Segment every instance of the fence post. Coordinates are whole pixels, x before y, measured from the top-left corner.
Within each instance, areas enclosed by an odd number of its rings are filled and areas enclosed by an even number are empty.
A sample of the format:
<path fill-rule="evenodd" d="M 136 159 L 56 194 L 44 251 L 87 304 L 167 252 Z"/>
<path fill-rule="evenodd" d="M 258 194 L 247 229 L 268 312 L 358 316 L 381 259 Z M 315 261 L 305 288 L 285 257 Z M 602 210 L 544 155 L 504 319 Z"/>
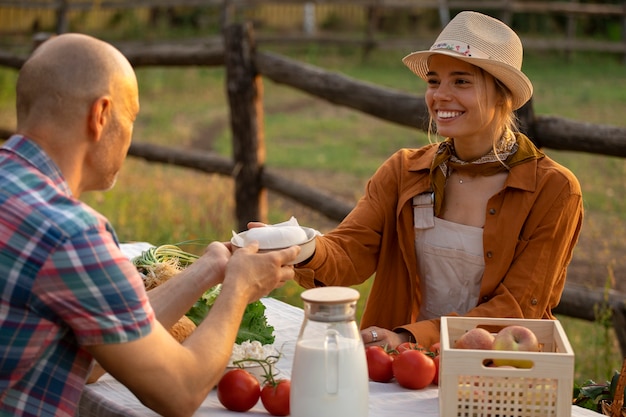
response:
<path fill-rule="evenodd" d="M 511 0 L 502 0 L 502 3 L 501 20 L 510 27 L 512 25 L 513 13 L 513 6 Z"/>
<path fill-rule="evenodd" d="M 370 52 L 374 49 L 375 45 L 375 34 L 379 23 L 380 13 L 380 8 L 376 5 L 371 6 L 367 6 L 366 11 L 366 30 L 362 56 L 364 62 L 369 56 Z"/>
<path fill-rule="evenodd" d="M 622 57 L 622 62 L 625 66 L 626 64 L 626 1 L 624 1 L 623 4 L 622 25 L 622 44 L 624 48 L 624 53 Z"/>
<path fill-rule="evenodd" d="M 573 46 L 576 40 L 577 15 L 573 13 L 569 13 L 567 16 L 567 23 L 566 36 L 567 42 L 565 48 L 565 56 L 567 61 L 570 61 L 572 54 L 573 50 Z M 578 3 L 578 0 L 572 0 L 573 3 Z"/>
<path fill-rule="evenodd" d="M 262 90 L 262 81 L 256 67 L 255 58 L 255 44 L 252 34 L 252 28 L 249 23 L 229 25 L 225 31 L 225 51 L 226 85 L 230 108 L 230 115 L 233 149 L 235 192 L 235 211 L 238 231 L 246 230 L 248 221 L 254 220 L 267 222 L 267 201 L 266 191 L 262 186 L 261 176 L 265 159 L 265 151 L 263 125 Z"/>
<path fill-rule="evenodd" d="M 316 10 L 316 4 L 312 2 L 305 2 L 303 8 L 303 29 L 304 33 L 307 37 L 311 37 L 315 35 L 317 31 Z"/>
<path fill-rule="evenodd" d="M 220 9 L 219 23 L 220 32 L 225 33 L 226 29 L 230 24 L 234 23 L 235 17 L 235 6 L 232 0 L 224 0 Z"/>
<path fill-rule="evenodd" d="M 69 27 L 67 14 L 68 12 L 68 7 L 67 0 L 57 0 L 56 5 L 56 33 L 59 34 L 66 33 Z"/>
<path fill-rule="evenodd" d="M 446 26 L 449 22 L 451 18 L 450 15 L 450 8 L 447 0 L 438 0 L 438 9 L 441 25 L 442 28 Z"/>

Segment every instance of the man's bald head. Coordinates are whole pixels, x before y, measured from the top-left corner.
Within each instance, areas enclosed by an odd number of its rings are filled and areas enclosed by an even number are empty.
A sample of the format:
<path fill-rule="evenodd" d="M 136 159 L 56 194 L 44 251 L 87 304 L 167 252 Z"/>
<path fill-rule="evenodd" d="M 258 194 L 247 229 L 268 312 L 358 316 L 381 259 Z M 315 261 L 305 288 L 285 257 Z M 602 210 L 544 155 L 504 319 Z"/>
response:
<path fill-rule="evenodd" d="M 51 38 L 40 45 L 21 68 L 17 83 L 17 132 L 38 144 L 60 169 L 75 196 L 79 196 L 83 191 L 107 189 L 112 187 L 124 161 L 132 139 L 133 125 L 139 109 L 137 81 L 132 67 L 123 54 L 107 43 L 86 35 L 76 34 L 64 34 Z"/>
<path fill-rule="evenodd" d="M 36 49 L 20 70 L 17 85 L 17 109 L 18 131 L 46 121 L 57 123 L 70 123 L 87 115 L 91 103 L 101 96 L 110 95 L 114 96 L 124 91 L 137 94 L 136 79 L 132 67 L 126 58 L 119 51 L 109 44 L 89 36 L 80 34 L 62 34 L 46 41 Z"/>

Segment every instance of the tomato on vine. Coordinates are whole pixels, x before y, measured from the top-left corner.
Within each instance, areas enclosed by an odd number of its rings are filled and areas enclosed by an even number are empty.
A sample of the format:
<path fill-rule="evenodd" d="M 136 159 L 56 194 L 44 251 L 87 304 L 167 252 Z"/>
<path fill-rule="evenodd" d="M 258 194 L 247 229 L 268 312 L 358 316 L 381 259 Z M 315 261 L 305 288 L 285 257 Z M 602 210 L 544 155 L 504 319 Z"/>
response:
<path fill-rule="evenodd" d="M 268 381 L 265 382 L 261 391 L 261 397 L 262 403 L 267 411 L 274 416 L 286 416 L 290 414 L 290 381 L 286 379 L 279 379 L 272 382 Z"/>
<path fill-rule="evenodd" d="M 258 402 L 261 392 L 259 381 L 251 374 L 247 371 L 241 368 L 237 368 L 229 371 L 222 376 L 217 386 L 217 395 L 218 399 L 223 406 L 231 411 L 244 412 L 252 408 Z"/>
<path fill-rule="evenodd" d="M 393 372 L 397 382 L 404 388 L 413 389 L 423 389 L 434 381 L 436 370 L 436 365 L 432 358 L 421 350 L 415 349 L 406 350 L 399 354 L 393 362 Z"/>
<path fill-rule="evenodd" d="M 435 364 L 435 375 L 433 379 L 432 383 L 436 385 L 439 385 L 439 379 L 440 359 L 440 355 L 437 355 L 433 357 L 433 361 Z"/>
<path fill-rule="evenodd" d="M 283 378 L 275 378 L 278 374 L 274 369 L 274 365 L 280 356 L 269 356 L 264 359 L 244 359 L 237 362 L 256 362 L 263 368 L 263 382 L 260 391 L 260 399 L 265 409 L 273 416 L 286 416 L 290 414 L 290 380 Z"/>
<path fill-rule="evenodd" d="M 377 382 L 384 382 L 382 383 L 390 382 L 393 378 L 393 371 L 392 366 L 393 358 L 382 346 L 368 346 L 365 351 L 366 355 L 368 371 L 368 375 L 371 380 Z"/>
<path fill-rule="evenodd" d="M 429 354 L 432 358 L 435 363 L 436 370 L 434 379 L 433 380 L 433 384 L 438 385 L 439 383 L 440 356 L 441 346 L 440 342 L 437 342 L 430 346 L 429 350 Z"/>
<path fill-rule="evenodd" d="M 402 343 L 396 347 L 396 351 L 400 354 L 405 351 L 408 350 L 424 350 L 423 346 L 417 343 L 411 342 L 404 342 Z"/>

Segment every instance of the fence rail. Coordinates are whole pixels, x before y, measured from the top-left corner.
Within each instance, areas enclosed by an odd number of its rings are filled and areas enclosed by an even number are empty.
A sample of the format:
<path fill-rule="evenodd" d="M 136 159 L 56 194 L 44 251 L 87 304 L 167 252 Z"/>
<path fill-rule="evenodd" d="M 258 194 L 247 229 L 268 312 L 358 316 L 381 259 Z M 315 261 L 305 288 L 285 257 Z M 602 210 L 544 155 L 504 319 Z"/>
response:
<path fill-rule="evenodd" d="M 295 6 L 301 8 L 298 25 L 291 22 L 291 26 L 298 26 L 303 29 L 286 35 L 264 37 L 260 30 L 258 42 L 270 42 L 290 40 L 294 42 L 310 41 L 323 42 L 361 43 L 365 54 L 376 48 L 393 48 L 415 46 L 415 39 L 398 36 L 380 36 L 379 21 L 386 11 L 401 9 L 414 14 L 422 14 L 428 11 L 438 11 L 441 25 L 446 24 L 452 11 L 466 9 L 488 11 L 515 28 L 513 18 L 518 15 L 558 16 L 567 20 L 563 34 L 551 33 L 549 37 L 538 38 L 520 33 L 526 49 L 566 51 L 594 51 L 621 54 L 626 64 L 626 3 L 585 3 L 578 1 L 558 1 L 488 0 L 482 1 L 460 0 L 344 0 L 340 3 L 334 0 L 135 0 L 131 2 L 123 0 L 0 0 L 0 9 L 22 9 L 34 12 L 45 10 L 54 15 L 56 33 L 68 31 L 72 13 L 80 11 L 82 20 L 85 13 L 95 14 L 113 10 L 150 9 L 167 8 L 171 9 L 192 8 L 220 8 L 225 17 L 218 24 L 224 27 L 239 16 L 253 17 L 261 21 L 263 27 L 271 27 L 294 19 L 292 14 L 280 13 L 280 7 Z M 315 7 L 324 8 L 326 16 L 342 9 L 351 8 L 358 10 L 365 29 L 359 38 L 330 34 L 318 35 L 317 23 L 321 18 Z M 580 38 L 577 34 L 580 20 L 593 17 L 604 17 L 620 20 L 621 39 L 592 40 Z M 273 7 L 272 12 L 261 15 L 260 11 L 267 7 Z M 33 24 L 29 22 L 23 29 L 28 30 Z"/>
<path fill-rule="evenodd" d="M 413 9 L 438 9 L 442 7 L 449 9 L 477 9 L 521 13 L 547 13 L 624 16 L 624 4 L 606 3 L 581 3 L 577 1 L 559 1 L 555 2 L 543 1 L 501 0 L 408 0 L 342 0 L 341 6 Z M 92 0 L 0 0 L 0 7 L 56 9 L 64 5 L 70 10 L 86 10 L 114 8 L 119 9 L 131 9 L 149 7 L 174 7 L 221 6 L 226 2 L 239 7 L 255 7 L 269 4 L 282 5 L 327 4 L 338 5 L 337 0 L 167 0 L 105 0 L 96 1 Z"/>

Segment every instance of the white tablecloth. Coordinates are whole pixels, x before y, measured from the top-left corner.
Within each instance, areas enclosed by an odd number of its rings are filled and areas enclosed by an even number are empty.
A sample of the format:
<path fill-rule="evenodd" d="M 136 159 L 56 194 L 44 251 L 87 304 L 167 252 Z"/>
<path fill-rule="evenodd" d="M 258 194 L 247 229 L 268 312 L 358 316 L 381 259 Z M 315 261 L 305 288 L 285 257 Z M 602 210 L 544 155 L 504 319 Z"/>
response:
<path fill-rule="evenodd" d="M 438 390 L 435 386 L 422 390 L 415 391 L 404 389 L 395 383 L 380 383 L 370 382 L 369 417 L 439 417 Z M 105 374 L 99 381 L 86 387 L 79 408 L 79 417 L 106 416 L 157 416 L 157 414 L 143 406 L 131 392 L 109 375 Z M 282 348 L 283 356 L 277 366 L 282 374 L 289 378 L 297 338 L 303 318 L 303 310 L 274 299 L 267 298 L 262 300 L 266 307 L 268 322 L 275 327 L 276 346 Z M 235 413 L 226 410 L 218 400 L 214 389 L 196 413 L 196 416 L 232 417 Z M 572 409 L 572 417 L 596 417 L 601 415 L 575 406 Z M 269 416 L 259 401 L 255 407 L 246 413 L 246 416 Z"/>

